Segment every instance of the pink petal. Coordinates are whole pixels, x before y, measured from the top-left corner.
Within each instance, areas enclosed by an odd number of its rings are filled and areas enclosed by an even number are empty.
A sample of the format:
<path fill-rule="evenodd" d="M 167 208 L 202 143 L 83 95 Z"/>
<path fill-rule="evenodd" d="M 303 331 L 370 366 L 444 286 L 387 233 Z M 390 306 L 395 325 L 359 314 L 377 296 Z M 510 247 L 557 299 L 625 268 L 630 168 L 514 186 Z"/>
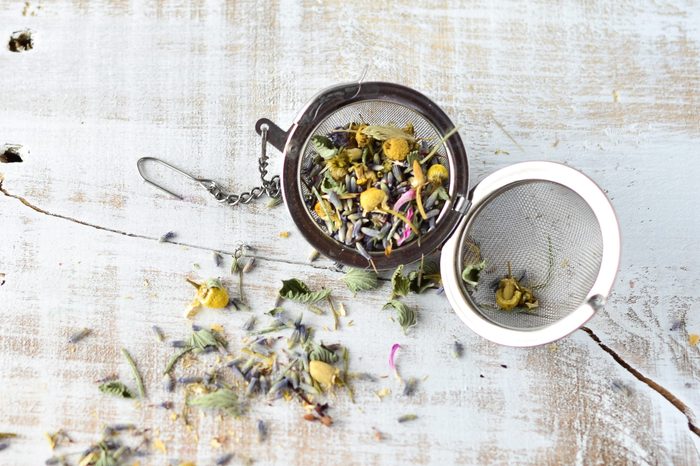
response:
<path fill-rule="evenodd" d="M 395 361 L 394 360 L 396 352 L 400 347 L 401 349 L 401 345 L 397 343 L 396 343 L 392 345 L 390 354 L 389 359 L 389 364 L 392 370 L 396 371 Z"/>
<path fill-rule="evenodd" d="M 393 210 L 398 211 L 403 205 L 412 200 L 416 199 L 416 190 L 412 188 L 402 194 L 393 206 Z"/>

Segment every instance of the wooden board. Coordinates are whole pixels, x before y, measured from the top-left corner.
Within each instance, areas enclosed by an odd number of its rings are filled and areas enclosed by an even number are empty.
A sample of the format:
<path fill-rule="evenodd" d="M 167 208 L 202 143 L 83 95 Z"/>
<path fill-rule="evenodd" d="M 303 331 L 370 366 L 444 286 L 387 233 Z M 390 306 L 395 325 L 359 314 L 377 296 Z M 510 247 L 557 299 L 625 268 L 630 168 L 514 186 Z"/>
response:
<path fill-rule="evenodd" d="M 0 428 L 20 434 L 0 456 L 1 464 L 39 464 L 52 455 L 41 434 L 63 428 L 76 439 L 75 452 L 97 439 L 104 423 L 129 422 L 159 430 L 168 450 L 145 459 L 141 464 L 177 464 L 177 460 L 209 464 L 223 451 L 235 451 L 238 463 L 252 457 L 258 464 L 698 464 L 700 352 L 686 341 L 689 333 L 699 333 L 700 256 L 696 238 L 700 223 L 697 214 L 700 125 L 700 8 L 696 1 L 594 2 L 396 2 L 391 7 L 364 0 L 353 2 L 163 2 L 113 1 L 29 3 L 0 0 L 0 40 L 25 27 L 34 31 L 35 49 L 20 54 L 0 49 L 0 143 L 22 144 L 28 152 L 22 163 L 0 164 L 0 269 L 5 282 L 0 289 Z M 390 287 L 352 297 L 329 260 L 307 263 L 308 248 L 283 205 L 269 210 L 264 201 L 233 209 L 221 206 L 195 185 L 161 170 L 153 173 L 186 198 L 181 202 L 144 185 L 134 166 L 139 156 L 155 156 L 237 191 L 256 185 L 259 141 L 253 129 L 257 119 L 266 116 L 286 128 L 304 103 L 325 86 L 357 79 L 367 65 L 369 79 L 399 82 L 428 94 L 458 123 L 469 154 L 472 184 L 498 168 L 523 160 L 553 160 L 579 168 L 604 187 L 618 212 L 623 238 L 623 256 L 613 295 L 588 327 L 553 345 L 531 349 L 502 348 L 474 335 L 454 314 L 443 296 L 430 293 L 406 300 L 420 310 L 419 325 L 406 336 L 382 308 Z M 127 347 L 142 367 L 152 403 L 166 399 L 158 375 L 173 350 L 155 342 L 149 328 L 156 323 L 173 339 L 189 332 L 182 312 L 192 294 L 183 277 L 221 275 L 232 284 L 227 268 L 215 268 L 211 251 L 232 252 L 242 241 L 257 248 L 258 265 L 244 288 L 257 314 L 271 308 L 280 280 L 296 276 L 316 286 L 328 286 L 349 311 L 339 332 L 325 332 L 330 316 L 306 315 L 324 341 L 340 341 L 351 349 L 351 369 L 387 377 L 358 384 L 355 404 L 342 395 L 332 402 L 333 428 L 303 421 L 296 403 L 256 403 L 246 419 L 220 421 L 212 416 L 197 417 L 194 433 L 171 421 L 161 408 L 106 398 L 98 393 L 94 381 L 113 372 L 130 377 L 118 349 Z M 402 375 L 424 378 L 413 398 L 402 396 L 386 361 L 393 342 L 404 345 L 398 359 Z M 247 314 L 206 311 L 202 323 L 222 323 L 235 343 Z M 87 325 L 95 333 L 71 349 L 67 336 Z M 255 420 L 267 421 L 271 437 L 262 445 L 256 441 Z M 455 339 L 466 345 L 462 360 L 450 356 Z M 177 245 L 157 242 L 166 231 L 177 232 Z M 225 450 L 211 448 L 211 438 L 226 435 Z M 281 156 L 272 150 L 272 173 L 280 171 Z M 373 393 L 386 386 L 393 392 L 381 402 Z M 418 420 L 400 425 L 395 419 L 411 412 Z M 386 434 L 384 441 L 375 440 L 373 427 Z"/>

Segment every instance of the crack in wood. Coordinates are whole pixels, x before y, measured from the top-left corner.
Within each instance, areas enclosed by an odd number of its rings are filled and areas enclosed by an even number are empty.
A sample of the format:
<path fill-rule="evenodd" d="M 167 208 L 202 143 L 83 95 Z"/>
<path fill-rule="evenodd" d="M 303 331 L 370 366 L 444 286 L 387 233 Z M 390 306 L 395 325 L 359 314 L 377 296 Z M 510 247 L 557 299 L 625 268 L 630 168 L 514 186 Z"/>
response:
<path fill-rule="evenodd" d="M 128 237 L 141 239 L 158 242 L 164 244 L 170 244 L 187 247 L 199 250 L 222 253 L 228 255 L 233 256 L 234 252 L 220 249 L 216 249 L 194 244 L 169 240 L 164 242 L 160 241 L 160 238 L 122 231 L 112 228 L 102 226 L 74 218 L 61 214 L 50 212 L 29 202 L 26 198 L 8 192 L 3 185 L 3 179 L 0 177 L 0 192 L 6 196 L 17 200 L 27 207 L 38 213 L 60 219 L 69 221 L 80 225 Z M 300 266 L 308 266 L 315 269 L 336 272 L 343 272 L 335 266 L 322 266 L 307 262 L 293 261 L 256 255 L 256 260 Z"/>
<path fill-rule="evenodd" d="M 588 334 L 591 338 L 601 349 L 607 353 L 622 367 L 639 380 L 661 395 L 675 407 L 679 411 L 685 416 L 688 422 L 688 427 L 691 432 L 700 437 L 700 429 L 696 424 L 696 420 L 695 415 L 691 409 L 682 401 L 667 389 L 643 374 L 628 363 L 616 352 L 611 348 L 602 342 L 600 338 L 589 328 L 584 326 L 580 329 Z"/>

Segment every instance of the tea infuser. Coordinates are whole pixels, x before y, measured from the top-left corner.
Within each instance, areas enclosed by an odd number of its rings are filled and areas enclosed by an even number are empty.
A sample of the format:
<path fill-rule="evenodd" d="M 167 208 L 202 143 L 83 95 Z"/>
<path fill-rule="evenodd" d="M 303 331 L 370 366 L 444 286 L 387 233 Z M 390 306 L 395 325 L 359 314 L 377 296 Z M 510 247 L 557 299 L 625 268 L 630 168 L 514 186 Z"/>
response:
<path fill-rule="evenodd" d="M 383 82 L 356 82 L 334 86 L 321 92 L 304 106 L 286 132 L 266 117 L 257 121 L 255 127 L 262 140 L 259 168 L 263 185 L 243 194 L 225 194 L 213 180 L 195 178 L 157 159 L 139 159 L 139 172 L 144 161 L 157 160 L 198 182 L 220 202 L 232 205 L 248 202 L 265 194 L 271 197 L 282 196 L 294 222 L 304 237 L 319 253 L 342 264 L 360 268 L 368 267 L 367 253 L 345 244 L 324 231 L 309 199 L 312 194 L 303 170 L 317 157 L 311 141 L 315 135 L 324 135 L 353 121 L 361 121 L 366 124 L 403 126 L 410 123 L 423 138 L 440 142 L 435 156 L 448 168 L 447 192 L 449 196 L 438 216 L 435 228 L 416 241 L 400 246 L 388 256 L 381 252 L 371 253 L 371 261 L 376 269 L 389 269 L 419 260 L 441 248 L 441 270 L 444 288 L 451 305 L 463 321 L 477 333 L 493 341 L 510 346 L 533 346 L 559 339 L 579 328 L 602 306 L 611 289 L 619 262 L 620 248 L 619 227 L 612 207 L 603 192 L 593 181 L 574 169 L 553 162 L 528 162 L 514 165 L 494 172 L 470 190 L 467 154 L 459 134 L 443 139 L 455 127 L 444 111 L 421 93 L 401 85 Z M 536 290 L 539 306 L 533 310 L 515 309 L 506 312 L 496 306 L 494 285 L 508 273 L 509 264 L 521 283 Z M 268 142 L 284 154 L 282 175 L 266 180 L 268 159 L 266 149 Z M 477 286 L 473 290 L 461 279 L 465 265 L 478 259 L 487 261 Z M 143 177 L 150 183 L 168 193 L 173 193 Z"/>
<path fill-rule="evenodd" d="M 501 169 L 488 176 L 471 191 L 471 210 L 461 221 L 454 235 L 446 242 L 441 255 L 441 272 L 446 296 L 458 316 L 476 333 L 495 342 L 511 346 L 531 346 L 543 344 L 562 338 L 582 326 L 604 303 L 611 290 L 618 268 L 620 256 L 620 232 L 615 212 L 604 193 L 590 178 L 567 166 L 550 162 L 524 162 Z M 517 308 L 506 312 L 496 305 L 495 289 L 500 279 L 509 274 L 510 265 L 513 274 L 534 291 L 540 305 L 532 310 Z M 475 289 L 461 279 L 465 265 L 484 260 L 485 264 Z"/>

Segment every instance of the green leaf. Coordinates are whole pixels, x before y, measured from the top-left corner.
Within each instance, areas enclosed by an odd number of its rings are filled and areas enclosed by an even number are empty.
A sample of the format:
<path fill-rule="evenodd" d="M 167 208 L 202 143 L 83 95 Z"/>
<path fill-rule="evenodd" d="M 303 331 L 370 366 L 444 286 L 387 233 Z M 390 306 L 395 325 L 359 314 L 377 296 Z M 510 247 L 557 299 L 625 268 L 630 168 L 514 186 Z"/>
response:
<path fill-rule="evenodd" d="M 359 291 L 364 291 L 376 288 L 378 284 L 377 276 L 375 272 L 368 270 L 354 268 L 350 268 L 344 275 L 343 280 L 347 286 L 353 293 L 357 293 Z"/>
<path fill-rule="evenodd" d="M 327 298 L 331 292 L 330 290 L 323 289 L 319 291 L 312 292 L 305 283 L 297 279 L 292 279 L 288 280 L 283 280 L 283 285 L 279 292 L 279 294 L 282 298 L 305 304 L 312 304 Z"/>
<path fill-rule="evenodd" d="M 243 413 L 244 409 L 244 405 L 238 400 L 238 396 L 233 390 L 226 388 L 221 388 L 216 391 L 211 393 L 199 396 L 188 401 L 187 404 L 191 406 L 195 406 L 207 409 L 218 410 L 237 417 Z"/>
<path fill-rule="evenodd" d="M 337 354 L 333 351 L 325 347 L 326 346 L 316 344 L 310 341 L 306 346 L 306 350 L 310 360 L 319 360 L 326 363 L 331 364 L 337 362 L 339 358 Z"/>
<path fill-rule="evenodd" d="M 403 303 L 397 300 L 391 300 L 383 306 L 383 309 L 391 309 L 393 308 L 396 312 L 397 320 L 400 325 L 406 333 L 409 328 L 416 325 L 417 321 L 417 316 L 415 311 L 407 306 Z"/>
<path fill-rule="evenodd" d="M 462 279 L 470 288 L 476 289 L 479 281 L 480 276 L 480 272 L 484 269 L 487 261 L 483 260 L 477 263 L 465 264 L 462 274 Z"/>
<path fill-rule="evenodd" d="M 362 129 L 362 133 L 366 134 L 374 139 L 381 141 L 394 138 L 404 139 L 411 142 L 415 141 L 416 138 L 406 133 L 406 132 L 399 128 L 392 126 L 369 125 Z"/>
<path fill-rule="evenodd" d="M 409 273 L 408 278 L 410 282 L 410 291 L 420 294 L 429 289 L 434 288 L 439 288 L 441 285 L 441 279 L 439 265 L 434 262 L 427 262 L 420 268 Z"/>
<path fill-rule="evenodd" d="M 112 454 L 107 451 L 103 449 L 100 453 L 100 456 L 94 466 L 118 466 L 119 464 Z"/>
<path fill-rule="evenodd" d="M 226 342 L 221 337 L 206 329 L 201 329 L 193 332 L 188 342 L 189 345 L 194 351 L 199 352 L 203 351 L 210 347 L 219 348 L 224 347 Z"/>
<path fill-rule="evenodd" d="M 129 390 L 126 385 L 119 381 L 112 381 L 101 384 L 98 389 L 103 393 L 118 397 L 127 398 L 133 398 L 133 396 Z"/>
<path fill-rule="evenodd" d="M 331 158 L 337 154 L 338 149 L 334 147 L 330 139 L 324 136 L 320 135 L 316 135 L 311 138 L 311 141 L 314 149 L 323 159 L 327 160 Z"/>
<path fill-rule="evenodd" d="M 327 194 L 332 191 L 336 192 L 336 194 L 341 195 L 347 193 L 347 188 L 345 185 L 344 181 L 335 181 L 327 170 L 326 172 L 320 186 L 321 192 Z"/>
<path fill-rule="evenodd" d="M 391 277 L 392 291 L 391 299 L 398 297 L 405 296 L 409 293 L 410 289 L 410 282 L 409 278 L 403 275 L 403 265 L 400 265 L 394 272 Z"/>

